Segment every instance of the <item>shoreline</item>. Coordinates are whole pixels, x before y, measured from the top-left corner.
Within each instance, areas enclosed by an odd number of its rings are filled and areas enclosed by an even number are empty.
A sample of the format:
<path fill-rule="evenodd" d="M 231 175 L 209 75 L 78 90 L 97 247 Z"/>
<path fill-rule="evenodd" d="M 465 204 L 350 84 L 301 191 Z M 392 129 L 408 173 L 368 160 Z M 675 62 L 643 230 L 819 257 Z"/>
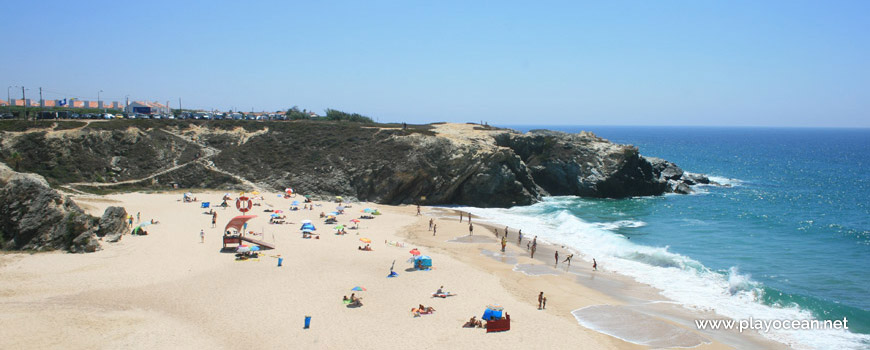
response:
<path fill-rule="evenodd" d="M 548 310 L 553 309 L 559 316 L 576 324 L 581 324 L 574 312 L 589 307 L 604 305 L 619 307 L 631 317 L 644 316 L 654 318 L 629 329 L 639 329 L 655 323 L 668 325 L 646 338 L 653 343 L 644 344 L 640 339 L 624 339 L 600 329 L 581 327 L 619 339 L 633 345 L 661 347 L 717 348 L 721 347 L 787 349 L 787 345 L 768 339 L 756 332 L 751 332 L 695 330 L 693 319 L 724 318 L 713 313 L 691 310 L 659 294 L 659 290 L 620 274 L 601 270 L 592 273 L 591 262 L 587 263 L 578 249 L 554 244 L 539 238 L 534 260 L 524 245 L 536 235 L 528 232 L 523 232 L 523 245 L 517 245 L 517 229 L 509 230 L 506 251 L 509 261 L 497 261 L 502 256 L 499 239 L 504 233 L 504 225 L 497 224 L 488 218 L 472 215 L 475 228 L 473 236 L 483 236 L 491 239 L 491 243 L 459 243 L 476 248 L 454 253 L 453 257 L 466 262 L 473 267 L 483 266 L 486 271 L 497 274 L 504 280 L 517 280 L 508 289 L 514 292 L 522 291 L 523 295 L 536 295 L 534 287 L 552 286 L 564 300 L 554 303 L 555 297 L 548 300 Z M 426 207 L 443 223 L 447 223 L 458 233 L 457 237 L 467 237 L 467 211 L 461 224 L 458 220 L 461 209 L 438 207 Z M 661 336 L 662 332 L 670 332 L 670 337 L 681 338 L 682 344 L 671 343 L 667 344 L 657 343 L 655 339 Z M 575 254 L 569 269 L 562 262 L 569 250 Z M 554 253 L 557 249 L 560 253 L 558 267 L 554 268 Z M 528 303 L 533 306 L 537 301 L 529 297 Z M 485 264 L 488 260 L 495 261 L 495 264 Z M 445 244 L 458 244 L 447 240 Z M 433 240 L 423 240 L 431 245 Z M 545 295 L 555 294 L 545 290 Z M 435 242 L 437 247 L 445 247 Z"/>
<path fill-rule="evenodd" d="M 467 235 L 467 225 L 445 208 L 424 207 L 424 216 L 416 216 L 415 207 L 356 203 L 339 217 L 340 224 L 358 216 L 363 207 L 379 208 L 383 214 L 372 220 L 361 220 L 360 228 L 340 237 L 317 217 L 321 211 L 329 212 L 336 203 L 314 201 L 321 206 L 312 211 L 286 211 L 290 201 L 265 192 L 248 229 L 262 234 L 261 239 L 278 245 L 275 251 L 266 251 L 255 261 L 235 262 L 232 254 L 220 253 L 223 224 L 239 213 L 234 209 L 218 209 L 218 227 L 210 228 L 210 218 L 199 205 L 203 201 L 215 202 L 225 191 L 198 192 L 199 203 L 182 203 L 178 193 L 134 193 L 76 196 L 75 201 L 90 213 L 100 213 L 109 205 L 122 205 L 133 215 L 141 211 L 143 221 L 155 218 L 161 223 L 148 227 L 149 236 L 123 236 L 122 240 L 91 254 L 39 253 L 12 253 L 0 255 L 0 305 L 0 316 L 13 336 L 0 338 L 0 347 L 78 348 L 232 347 L 246 346 L 254 338 L 261 346 L 314 348 L 333 347 L 374 348 L 406 346 L 406 335 L 419 340 L 422 348 L 474 346 L 484 339 L 493 346 L 573 348 L 582 343 L 592 348 L 621 349 L 647 348 L 580 325 L 572 312 L 588 305 L 611 305 L 640 310 L 629 302 L 649 295 L 649 289 L 624 277 L 579 272 L 587 267 L 578 258 L 570 270 L 556 275 L 529 275 L 515 270 L 515 264 L 540 265 L 551 270 L 553 248 L 541 241 L 534 261 L 509 238 L 507 251 L 513 256 L 501 256 L 490 226 L 475 220 L 475 235 L 488 243 L 449 242 Z M 460 327 L 472 315 L 479 317 L 486 304 L 501 304 L 512 317 L 511 331 L 491 334 Z M 708 341 L 695 346 L 699 349 L 744 348 L 758 343 L 742 335 L 733 339 L 699 335 Z M 433 258 L 434 269 L 425 272 L 407 269 L 408 251 L 416 246 Z M 666 302 L 657 302 L 663 308 L 650 308 L 667 327 L 650 334 L 655 337 L 682 327 Z M 362 309 L 346 309 L 339 300 L 355 286 L 364 286 Z M 301 219 L 315 220 L 320 239 L 301 239 L 298 228 Z M 264 209 L 283 209 L 291 225 L 270 225 Z M 436 307 L 436 314 L 415 318 L 407 311 L 420 303 Z M 440 286 L 459 295 L 445 299 L 432 298 L 430 294 Z M 536 310 L 537 291 L 544 291 L 548 299 L 547 310 Z M 426 224 L 431 216 L 439 226 L 439 234 L 432 238 Z M 374 251 L 357 251 L 361 238 L 370 238 Z M 302 329 L 302 317 L 313 315 L 312 329 Z M 400 278 L 385 278 L 393 261 Z M 380 241 L 406 242 L 404 247 L 393 247 Z M 199 229 L 206 231 L 205 243 L 200 243 Z M 284 258 L 283 267 L 275 266 L 278 255 Z M 383 336 L 392 333 L 404 334 L 400 337 Z M 690 334 L 681 339 L 698 340 Z"/>

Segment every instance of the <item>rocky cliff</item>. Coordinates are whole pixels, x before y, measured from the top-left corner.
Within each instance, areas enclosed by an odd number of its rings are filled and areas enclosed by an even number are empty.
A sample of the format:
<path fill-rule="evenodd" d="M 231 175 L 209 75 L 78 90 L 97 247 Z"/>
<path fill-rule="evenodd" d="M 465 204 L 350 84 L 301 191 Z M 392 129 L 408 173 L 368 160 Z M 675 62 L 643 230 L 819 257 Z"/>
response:
<path fill-rule="evenodd" d="M 0 163 L 0 247 L 4 250 L 31 250 L 40 251 L 66 249 L 72 252 L 92 252 L 100 249 L 99 237 L 107 236 L 116 241 L 127 229 L 123 222 L 126 213 L 123 208 L 110 207 L 100 219 L 84 213 L 68 196 L 63 196 L 51 188 L 45 179 L 39 175 L 18 173 Z"/>
<path fill-rule="evenodd" d="M 0 153 L 8 163 L 17 152 L 16 165 L 24 170 L 39 173 L 56 185 L 79 190 L 114 190 L 165 189 L 172 186 L 247 189 L 255 187 L 280 191 L 289 186 L 302 193 L 325 196 L 337 195 L 388 204 L 412 203 L 469 205 L 487 207 L 504 207 L 530 204 L 547 195 L 568 195 L 615 198 L 691 192 L 689 185 L 710 180 L 683 171 L 671 162 L 643 157 L 635 146 L 615 144 L 587 132 L 572 134 L 541 130 L 523 134 L 514 131 L 469 124 L 438 124 L 410 126 L 313 121 L 275 122 L 134 120 L 126 121 L 92 122 L 85 126 L 60 130 L 55 126 L 3 132 Z"/>

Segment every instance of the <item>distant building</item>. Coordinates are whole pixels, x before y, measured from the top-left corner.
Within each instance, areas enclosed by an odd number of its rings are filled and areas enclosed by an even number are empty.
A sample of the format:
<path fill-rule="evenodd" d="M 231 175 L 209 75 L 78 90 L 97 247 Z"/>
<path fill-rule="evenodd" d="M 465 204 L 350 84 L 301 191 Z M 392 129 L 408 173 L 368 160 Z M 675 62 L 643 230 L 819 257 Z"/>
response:
<path fill-rule="evenodd" d="M 1 100 L 0 101 L 0 106 L 7 106 L 10 104 L 7 101 Z"/>
<path fill-rule="evenodd" d="M 125 113 L 152 114 L 167 114 L 171 113 L 170 109 L 166 106 L 157 102 L 132 101 L 125 109 Z"/>

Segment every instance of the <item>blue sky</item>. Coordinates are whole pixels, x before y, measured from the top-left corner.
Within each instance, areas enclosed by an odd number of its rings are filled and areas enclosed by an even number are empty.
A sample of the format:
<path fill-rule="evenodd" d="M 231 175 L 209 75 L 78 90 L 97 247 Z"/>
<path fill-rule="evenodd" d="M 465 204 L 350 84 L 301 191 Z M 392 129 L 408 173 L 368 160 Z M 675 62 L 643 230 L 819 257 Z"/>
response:
<path fill-rule="evenodd" d="M 4 3 L 0 23 L 3 34 L 0 67 L 0 84 L 28 87 L 28 96 L 36 96 L 41 85 L 46 98 L 78 97 L 95 100 L 100 89 L 103 98 L 169 101 L 174 108 L 181 97 L 184 107 L 251 110 L 279 110 L 294 105 L 316 111 L 332 108 L 369 115 L 381 121 L 436 122 L 486 121 L 493 124 L 804 126 L 870 127 L 870 1 L 660 1 L 519 2 L 383 1 L 352 2 L 124 1 L 21 1 Z"/>

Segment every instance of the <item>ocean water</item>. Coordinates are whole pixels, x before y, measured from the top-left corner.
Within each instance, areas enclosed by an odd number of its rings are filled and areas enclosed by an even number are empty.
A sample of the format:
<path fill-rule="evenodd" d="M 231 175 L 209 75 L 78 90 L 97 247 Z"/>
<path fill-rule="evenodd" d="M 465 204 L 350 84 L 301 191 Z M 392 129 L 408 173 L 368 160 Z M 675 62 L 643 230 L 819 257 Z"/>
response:
<path fill-rule="evenodd" d="M 586 199 L 574 197 L 550 197 L 535 205 L 505 209 L 466 208 L 471 212 L 522 230 L 547 241 L 568 245 L 581 252 L 588 261 L 594 256 L 602 269 L 624 274 L 663 290 L 662 294 L 691 308 L 710 310 L 731 318 L 848 320 L 849 331 L 827 330 L 772 331 L 764 335 L 797 348 L 820 349 L 870 349 L 870 216 L 870 129 L 802 129 L 746 128 L 551 126 L 545 128 L 574 132 L 586 129 L 614 142 L 635 144 L 643 155 L 659 157 L 675 162 L 686 171 L 705 174 L 731 187 L 695 186 L 696 194 L 618 199 Z M 537 128 L 533 126 L 505 126 L 522 131 Z"/>

